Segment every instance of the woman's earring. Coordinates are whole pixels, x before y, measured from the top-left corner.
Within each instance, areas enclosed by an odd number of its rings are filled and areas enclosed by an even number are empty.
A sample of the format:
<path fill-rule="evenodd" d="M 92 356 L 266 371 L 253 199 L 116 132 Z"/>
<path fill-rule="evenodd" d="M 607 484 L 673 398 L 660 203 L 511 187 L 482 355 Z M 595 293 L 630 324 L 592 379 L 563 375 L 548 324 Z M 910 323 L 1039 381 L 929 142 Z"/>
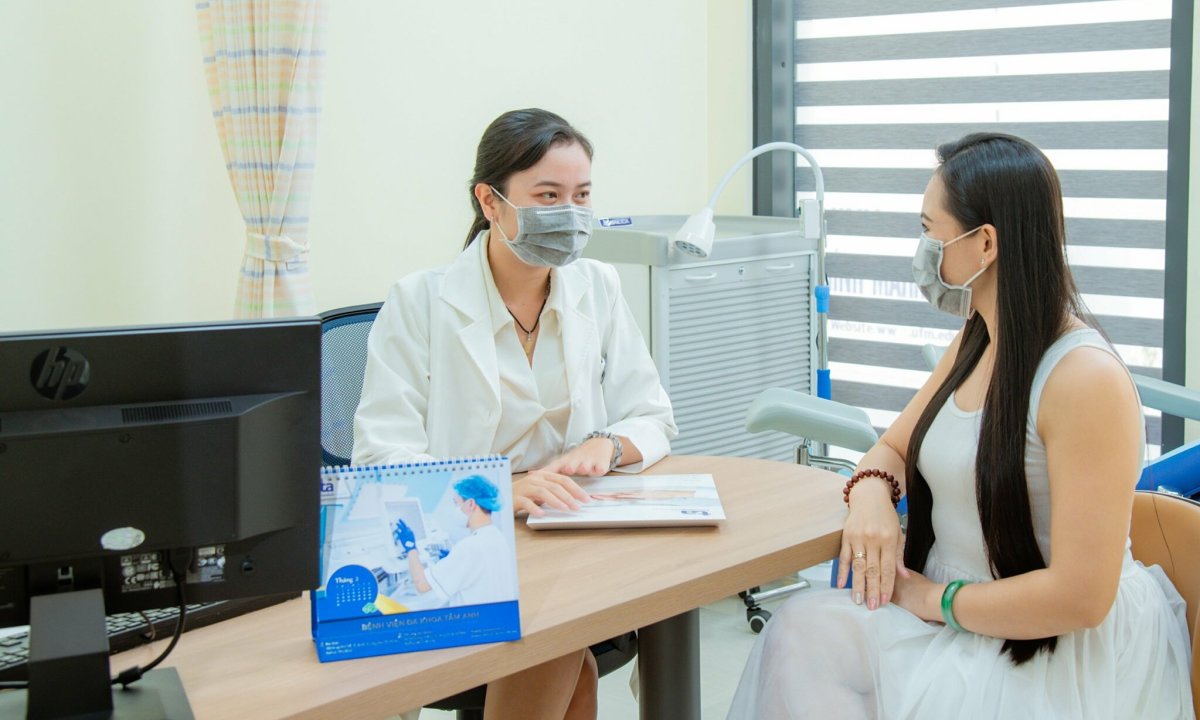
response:
<path fill-rule="evenodd" d="M 980 265 L 981 267 L 985 265 L 986 263 L 986 259 L 981 257 L 980 261 Z"/>

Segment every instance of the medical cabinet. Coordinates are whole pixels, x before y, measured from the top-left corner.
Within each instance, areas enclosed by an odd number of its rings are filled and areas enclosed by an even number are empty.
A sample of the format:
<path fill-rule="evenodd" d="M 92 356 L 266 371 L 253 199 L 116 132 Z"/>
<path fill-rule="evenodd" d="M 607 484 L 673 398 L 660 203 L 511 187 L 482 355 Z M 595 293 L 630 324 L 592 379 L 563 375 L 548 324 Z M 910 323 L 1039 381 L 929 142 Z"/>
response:
<path fill-rule="evenodd" d="M 818 357 L 817 318 L 812 289 L 817 273 L 817 240 L 805 238 L 801 223 L 794 219 L 759 216 L 716 216 L 716 235 L 710 255 L 702 260 L 673 249 L 671 239 L 686 218 L 682 214 L 604 218 L 598 221 L 584 255 L 613 264 L 620 274 L 623 292 L 648 343 L 663 384 L 670 397 L 680 435 L 671 445 L 674 454 L 737 456 L 793 461 L 796 437 L 781 433 L 749 434 L 744 428 L 746 410 L 760 391 L 770 387 L 784 387 L 811 394 L 815 388 Z"/>

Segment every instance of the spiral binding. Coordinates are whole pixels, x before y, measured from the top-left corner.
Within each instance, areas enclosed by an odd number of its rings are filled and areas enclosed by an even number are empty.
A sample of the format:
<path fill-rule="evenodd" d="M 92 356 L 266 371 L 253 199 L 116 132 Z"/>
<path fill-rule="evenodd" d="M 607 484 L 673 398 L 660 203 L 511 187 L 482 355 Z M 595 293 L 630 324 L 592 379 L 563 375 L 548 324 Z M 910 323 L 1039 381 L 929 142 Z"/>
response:
<path fill-rule="evenodd" d="M 492 468 L 497 467 L 496 463 L 508 461 L 508 456 L 501 454 L 483 456 L 451 458 L 411 463 L 397 463 L 373 465 L 348 465 L 326 466 L 320 469 L 321 476 L 333 475 L 340 476 L 363 472 L 375 474 L 379 476 L 393 470 L 399 470 L 401 475 L 418 474 L 444 470 L 461 470 Z"/>
<path fill-rule="evenodd" d="M 483 456 L 452 458 L 411 463 L 398 463 L 374 465 L 347 465 L 327 466 L 320 468 L 320 477 L 352 478 L 358 480 L 373 476 L 377 480 L 382 480 L 384 476 L 394 476 L 419 475 L 441 471 L 474 470 L 496 468 L 509 461 L 507 455 L 496 454 Z M 341 512 L 347 514 L 353 509 L 365 484 L 360 482 L 353 487 L 346 506 Z"/>

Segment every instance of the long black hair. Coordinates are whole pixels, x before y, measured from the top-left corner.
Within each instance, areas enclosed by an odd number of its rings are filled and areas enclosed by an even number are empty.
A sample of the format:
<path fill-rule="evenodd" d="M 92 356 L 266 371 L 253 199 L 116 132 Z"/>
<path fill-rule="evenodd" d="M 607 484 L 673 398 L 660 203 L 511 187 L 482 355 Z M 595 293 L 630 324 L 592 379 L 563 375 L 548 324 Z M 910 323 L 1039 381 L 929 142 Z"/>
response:
<path fill-rule="evenodd" d="M 964 229 L 993 224 L 998 235 L 996 331 L 998 338 L 992 338 L 978 313 L 966 322 L 959 351 L 947 376 L 915 425 L 907 451 L 906 470 L 909 515 L 904 560 L 907 567 L 922 571 L 935 538 L 931 518 L 933 499 L 928 484 L 916 466 L 925 435 L 940 409 L 976 366 L 988 345 L 998 339 L 994 367 L 984 400 L 975 471 L 978 512 L 993 578 L 1010 577 L 1047 567 L 1034 535 L 1025 467 L 1027 418 L 1034 375 L 1045 352 L 1068 328 L 1071 316 L 1086 317 L 1065 258 L 1065 230 L 1060 183 L 1054 168 L 1042 152 L 1024 139 L 998 133 L 977 133 L 938 147 L 939 175 L 946 189 L 946 209 Z M 1027 640 L 1006 640 L 1003 646 L 1014 664 L 1022 664 L 1042 650 L 1053 653 L 1057 637 Z"/>
<path fill-rule="evenodd" d="M 475 217 L 466 237 L 464 248 L 468 246 L 480 231 L 490 226 L 474 193 L 475 186 L 480 183 L 491 185 L 507 196 L 507 182 L 512 174 L 529 168 L 538 163 L 551 148 L 560 145 L 578 143 L 591 160 L 593 152 L 591 143 L 583 134 L 558 115 L 542 109 L 532 108 L 506 112 L 494 120 L 485 130 L 478 145 L 474 172 L 468 186 Z"/>

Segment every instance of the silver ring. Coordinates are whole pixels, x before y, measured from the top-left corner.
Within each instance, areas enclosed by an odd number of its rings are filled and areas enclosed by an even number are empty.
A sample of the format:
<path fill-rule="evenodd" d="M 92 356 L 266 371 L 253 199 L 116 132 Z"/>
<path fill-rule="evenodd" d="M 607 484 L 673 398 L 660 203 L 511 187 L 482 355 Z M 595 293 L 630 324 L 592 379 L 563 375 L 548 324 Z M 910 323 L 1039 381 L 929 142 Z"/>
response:
<path fill-rule="evenodd" d="M 853 559 L 865 559 L 866 557 L 866 553 L 862 551 L 858 551 L 860 552 L 855 552 L 853 555 Z"/>

